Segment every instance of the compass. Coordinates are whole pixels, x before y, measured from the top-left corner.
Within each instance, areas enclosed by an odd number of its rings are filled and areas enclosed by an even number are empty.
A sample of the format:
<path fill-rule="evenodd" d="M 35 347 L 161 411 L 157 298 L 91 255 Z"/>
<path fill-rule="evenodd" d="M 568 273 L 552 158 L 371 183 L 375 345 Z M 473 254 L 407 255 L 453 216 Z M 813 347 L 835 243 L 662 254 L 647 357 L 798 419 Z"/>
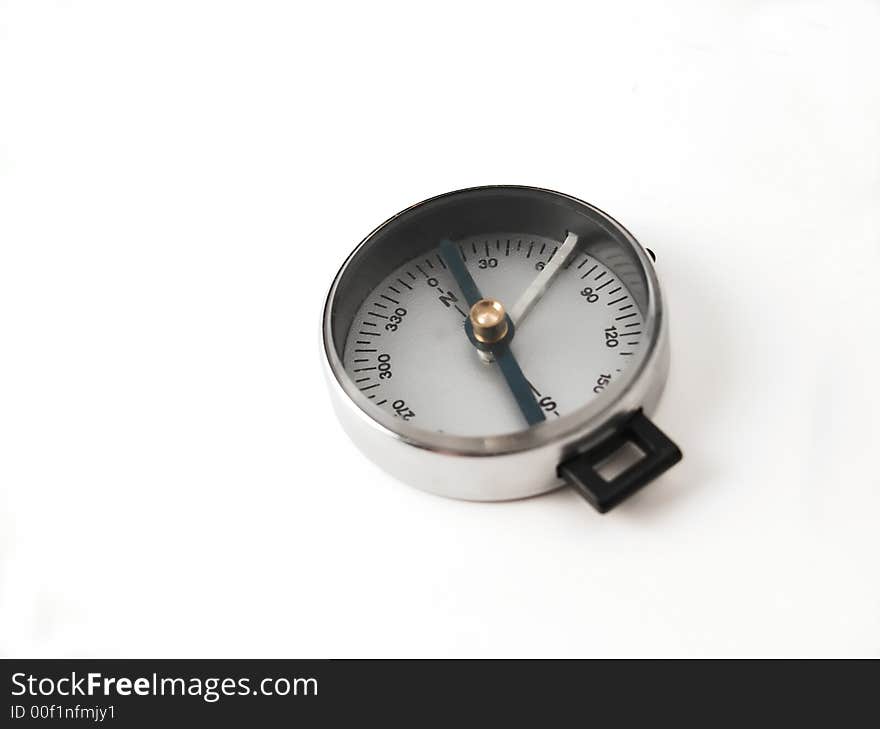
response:
<path fill-rule="evenodd" d="M 652 257 L 621 224 L 594 206 L 559 192 L 523 186 L 488 186 L 455 191 L 426 200 L 395 215 L 367 236 L 344 262 L 331 287 L 323 314 L 323 342 L 332 401 L 345 430 L 370 459 L 404 482 L 442 496 L 489 502 L 527 497 L 570 484 L 599 511 L 606 512 L 681 459 L 678 447 L 649 419 L 662 393 L 669 367 L 667 320 Z"/>

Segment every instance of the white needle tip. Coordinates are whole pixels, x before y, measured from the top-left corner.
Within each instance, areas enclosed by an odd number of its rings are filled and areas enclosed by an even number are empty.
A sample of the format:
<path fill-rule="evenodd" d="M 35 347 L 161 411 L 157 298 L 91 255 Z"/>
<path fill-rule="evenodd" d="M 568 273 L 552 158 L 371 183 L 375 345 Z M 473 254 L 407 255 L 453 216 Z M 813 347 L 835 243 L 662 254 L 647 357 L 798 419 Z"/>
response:
<path fill-rule="evenodd" d="M 579 238 L 575 233 L 568 232 L 562 245 L 556 253 L 535 278 L 510 310 L 509 315 L 515 326 L 519 326 L 534 306 L 538 302 L 554 279 L 561 271 L 576 249 Z"/>

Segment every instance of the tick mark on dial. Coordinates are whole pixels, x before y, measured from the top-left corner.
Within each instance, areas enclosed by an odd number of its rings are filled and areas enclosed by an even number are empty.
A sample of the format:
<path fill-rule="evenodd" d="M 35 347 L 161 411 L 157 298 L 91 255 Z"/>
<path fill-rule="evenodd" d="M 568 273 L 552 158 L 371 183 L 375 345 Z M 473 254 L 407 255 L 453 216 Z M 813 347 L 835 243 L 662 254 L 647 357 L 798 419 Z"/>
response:
<path fill-rule="evenodd" d="M 598 267 L 598 263 L 591 268 L 584 274 L 581 277 L 581 279 L 585 279 Z"/>

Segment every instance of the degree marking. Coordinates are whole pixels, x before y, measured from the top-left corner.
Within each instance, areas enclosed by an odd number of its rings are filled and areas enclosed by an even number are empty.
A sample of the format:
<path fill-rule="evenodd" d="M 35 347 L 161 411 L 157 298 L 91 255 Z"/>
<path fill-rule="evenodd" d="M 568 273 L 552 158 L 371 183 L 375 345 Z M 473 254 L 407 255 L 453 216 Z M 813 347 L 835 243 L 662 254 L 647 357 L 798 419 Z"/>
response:
<path fill-rule="evenodd" d="M 589 270 L 584 274 L 581 277 L 581 279 L 584 279 L 592 273 L 598 266 L 598 264 L 596 264 Z"/>

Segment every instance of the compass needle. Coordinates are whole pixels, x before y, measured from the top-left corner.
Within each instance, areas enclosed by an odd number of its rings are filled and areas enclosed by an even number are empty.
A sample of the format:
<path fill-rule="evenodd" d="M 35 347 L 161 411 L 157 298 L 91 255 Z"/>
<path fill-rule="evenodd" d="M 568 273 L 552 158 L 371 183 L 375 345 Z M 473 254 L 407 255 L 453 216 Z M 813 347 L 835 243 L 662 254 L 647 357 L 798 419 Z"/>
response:
<path fill-rule="evenodd" d="M 403 480 L 441 495 L 478 500 L 500 500 L 527 496 L 555 489 L 567 481 L 601 512 L 607 510 L 674 463 L 681 453 L 644 415 L 658 402 L 668 371 L 668 345 L 659 288 L 651 259 L 626 230 L 599 210 L 574 198 L 539 188 L 500 186 L 456 191 L 425 201 L 394 216 L 368 236 L 345 262 L 332 285 L 324 310 L 324 349 L 334 407 L 350 436 L 372 459 Z M 599 478 L 595 465 L 628 439 L 637 445 L 644 457 L 608 482 Z"/>
<path fill-rule="evenodd" d="M 524 319 L 544 294 L 550 285 L 563 269 L 567 262 L 575 252 L 579 239 L 575 233 L 568 232 L 564 242 L 557 252 L 546 264 L 516 302 L 510 312 L 510 317 L 517 326 L 521 324 Z"/>
<path fill-rule="evenodd" d="M 472 309 L 465 323 L 466 332 L 474 337 L 474 344 L 480 354 L 492 354 L 522 414 L 530 426 L 546 419 L 537 403 L 519 364 L 510 349 L 509 340 L 513 330 L 508 325 L 507 318 L 502 304 L 496 300 L 484 298 L 451 240 L 445 239 L 440 243 L 440 254 Z"/>

